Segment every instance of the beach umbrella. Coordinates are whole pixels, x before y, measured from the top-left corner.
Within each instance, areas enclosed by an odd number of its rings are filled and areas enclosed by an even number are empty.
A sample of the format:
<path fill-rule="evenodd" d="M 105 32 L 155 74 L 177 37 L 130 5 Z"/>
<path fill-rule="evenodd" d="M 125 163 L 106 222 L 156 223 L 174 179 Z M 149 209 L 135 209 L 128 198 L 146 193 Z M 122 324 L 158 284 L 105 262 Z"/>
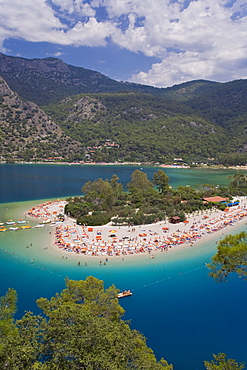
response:
<path fill-rule="evenodd" d="M 109 233 L 114 234 L 118 231 L 116 230 L 110 230 Z"/>

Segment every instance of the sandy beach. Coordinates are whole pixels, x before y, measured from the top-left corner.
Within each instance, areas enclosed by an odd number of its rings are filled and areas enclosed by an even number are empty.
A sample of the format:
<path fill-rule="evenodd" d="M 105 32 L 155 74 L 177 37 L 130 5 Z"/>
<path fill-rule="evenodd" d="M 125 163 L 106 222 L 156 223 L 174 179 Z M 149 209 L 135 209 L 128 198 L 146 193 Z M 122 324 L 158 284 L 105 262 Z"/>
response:
<path fill-rule="evenodd" d="M 247 201 L 245 197 L 237 197 L 240 202 L 238 206 L 231 207 L 226 211 L 222 211 L 215 209 L 209 212 L 199 213 L 192 215 L 188 215 L 187 220 L 182 223 L 172 224 L 168 222 L 159 222 L 154 224 L 138 226 L 120 226 L 115 227 L 110 224 L 94 227 L 77 225 L 74 219 L 67 217 L 64 213 L 65 200 L 49 201 L 32 208 L 25 215 L 40 222 L 34 227 L 42 227 L 47 224 L 54 226 L 52 233 L 52 247 L 66 255 L 70 254 L 75 255 L 91 257 L 113 258 L 114 257 L 139 256 L 147 253 L 151 259 L 158 252 L 168 252 L 174 249 L 192 247 L 196 241 L 203 238 L 203 240 L 211 235 L 220 231 L 229 233 L 229 227 L 232 227 L 244 220 L 247 216 L 247 212 L 246 205 Z M 65 220 L 61 222 L 57 215 L 64 215 Z"/>

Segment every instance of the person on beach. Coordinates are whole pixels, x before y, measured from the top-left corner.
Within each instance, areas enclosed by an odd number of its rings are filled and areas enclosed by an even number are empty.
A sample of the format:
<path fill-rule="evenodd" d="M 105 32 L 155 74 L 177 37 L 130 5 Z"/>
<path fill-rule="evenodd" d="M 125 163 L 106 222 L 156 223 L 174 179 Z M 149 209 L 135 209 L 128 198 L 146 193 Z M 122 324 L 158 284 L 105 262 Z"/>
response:
<path fill-rule="evenodd" d="M 126 226 L 120 226 L 115 230 L 114 237 L 112 237 L 112 226 L 88 227 L 77 225 L 73 219 L 68 218 L 63 222 L 58 224 L 55 229 L 55 244 L 60 250 L 76 254 L 99 257 L 106 256 L 106 263 L 109 257 L 116 256 L 121 256 L 147 253 L 153 258 L 153 252 L 160 251 L 167 251 L 172 248 L 188 244 L 191 248 L 195 241 L 212 233 L 226 228 L 233 225 L 247 216 L 247 211 L 244 205 L 246 201 L 241 199 L 240 207 L 236 208 L 232 207 L 227 213 L 216 209 L 210 213 L 193 216 L 192 220 L 188 219 L 185 223 L 180 223 L 178 228 L 176 224 L 169 224 L 169 228 L 164 221 L 158 223 L 147 225 L 139 225 L 138 228 Z M 27 213 L 33 216 L 43 218 L 53 214 L 56 216 L 65 202 L 49 202 L 33 208 Z M 100 260 L 100 265 L 102 264 L 102 260 Z"/>

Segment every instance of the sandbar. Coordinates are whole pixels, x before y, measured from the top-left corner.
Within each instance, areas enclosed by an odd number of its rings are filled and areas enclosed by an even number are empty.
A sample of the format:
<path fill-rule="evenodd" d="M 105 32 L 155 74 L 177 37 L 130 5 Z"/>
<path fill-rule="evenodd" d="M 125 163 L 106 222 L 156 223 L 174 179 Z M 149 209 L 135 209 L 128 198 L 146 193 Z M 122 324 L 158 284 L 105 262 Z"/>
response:
<path fill-rule="evenodd" d="M 221 211 L 215 208 L 210 211 L 198 212 L 188 215 L 186 222 L 181 222 L 176 224 L 172 224 L 167 221 L 158 222 L 153 224 L 136 226 L 113 226 L 111 223 L 103 226 L 89 226 L 77 225 L 75 220 L 64 214 L 65 200 L 59 200 L 50 201 L 40 204 L 26 212 L 26 216 L 30 217 L 39 221 L 36 227 L 41 227 L 45 224 L 50 224 L 54 226 L 52 233 L 51 246 L 66 255 L 93 257 L 97 257 L 102 258 L 102 261 L 116 257 L 121 258 L 139 256 L 147 254 L 150 258 L 154 258 L 157 253 L 162 252 L 168 253 L 175 249 L 182 248 L 193 247 L 198 240 L 202 239 L 204 240 L 211 235 L 221 231 L 229 233 L 229 229 L 247 218 L 246 197 L 238 197 L 239 205 L 231 207 L 226 211 Z M 64 216 L 64 222 L 58 218 L 59 214 Z"/>

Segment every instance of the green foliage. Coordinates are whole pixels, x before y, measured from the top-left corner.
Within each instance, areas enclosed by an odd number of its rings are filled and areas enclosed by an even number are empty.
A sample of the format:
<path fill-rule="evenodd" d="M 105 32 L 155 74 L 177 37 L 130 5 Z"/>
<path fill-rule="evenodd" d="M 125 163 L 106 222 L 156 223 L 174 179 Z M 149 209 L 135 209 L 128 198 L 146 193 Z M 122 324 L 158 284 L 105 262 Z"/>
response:
<path fill-rule="evenodd" d="M 104 225 L 110 222 L 111 218 L 109 215 L 99 211 L 97 212 L 93 212 L 92 215 L 87 215 L 78 217 L 77 222 L 78 224 L 82 225 L 99 226 Z"/>
<path fill-rule="evenodd" d="M 71 97 L 45 109 L 65 132 L 73 138 L 80 141 L 87 147 L 91 160 L 111 162 L 116 160 L 121 161 L 142 161 L 168 163 L 172 163 L 175 157 L 181 157 L 188 162 L 205 160 L 209 157 L 215 157 L 220 150 L 225 148 L 225 134 L 222 129 L 194 114 L 192 110 L 184 105 L 162 98 L 140 93 L 131 93 L 103 94 L 86 94 Z M 115 143 L 115 147 L 107 147 L 107 141 Z M 212 132 L 218 134 L 212 136 Z"/>
<path fill-rule="evenodd" d="M 134 188 L 144 192 L 153 186 L 150 180 L 148 180 L 147 174 L 139 170 L 135 170 L 132 174 L 130 183 L 127 184 L 127 188 L 130 190 Z"/>
<path fill-rule="evenodd" d="M 165 173 L 163 170 L 158 170 L 153 176 L 153 184 L 158 187 L 159 192 L 163 194 L 169 190 L 169 178 Z"/>
<path fill-rule="evenodd" d="M 14 91 L 18 92 L 22 98 L 33 101 L 42 106 L 57 125 L 56 129 L 42 110 L 28 102 L 20 104 L 14 98 L 8 103 L 4 96 L 0 96 L 0 107 L 2 118 L 0 155 L 7 160 L 43 160 L 48 157 L 60 158 L 65 161 L 126 162 L 173 163 L 175 158 L 181 158 L 187 163 L 193 165 L 199 163 L 234 165 L 242 165 L 247 162 L 246 145 L 246 128 L 247 110 L 246 99 L 247 83 L 243 80 L 222 84 L 205 81 L 194 81 L 165 89 L 135 84 L 128 84 L 112 80 L 96 72 L 67 65 L 58 59 L 32 60 L 8 57 L 0 54 L 0 73 Z M 8 72 L 5 67 L 7 62 Z"/>
<path fill-rule="evenodd" d="M 87 215 L 90 210 L 93 209 L 93 204 L 87 203 L 88 202 L 83 203 L 79 202 L 81 201 L 77 199 L 78 200 L 74 200 L 66 204 L 64 210 L 67 215 L 70 215 L 74 217 L 74 218 L 78 218 L 82 216 Z"/>
<path fill-rule="evenodd" d="M 0 74 L 8 83 L 10 87 L 25 99 L 33 101 L 41 106 L 47 105 L 65 98 L 69 96 L 81 93 L 106 92 L 131 91 L 142 91 L 148 93 L 153 93 L 159 95 L 162 89 L 156 88 L 149 86 L 120 82 L 111 79 L 95 71 L 78 67 L 71 66 L 56 58 L 35 59 L 31 60 L 23 58 L 6 56 L 0 53 Z"/>
<path fill-rule="evenodd" d="M 186 213 L 191 213 L 196 211 L 210 209 L 214 206 L 219 208 L 223 211 L 227 205 L 223 204 L 215 205 L 211 203 L 205 203 L 201 200 L 207 196 L 213 196 L 217 195 L 230 197 L 233 192 L 237 189 L 216 187 L 212 185 L 204 185 L 195 189 L 188 186 L 179 186 L 177 190 L 173 190 L 169 188 L 168 183 L 169 178 L 163 170 L 158 170 L 154 175 L 154 180 L 152 183 L 143 171 L 135 170 L 131 176 L 131 181 L 127 184 L 129 191 L 125 193 L 122 184 L 118 183 L 118 177 L 114 174 L 110 181 L 99 179 L 87 182 L 82 188 L 82 192 L 86 195 L 83 197 L 78 197 L 70 198 L 68 203 L 65 208 L 65 213 L 77 219 L 77 223 L 94 226 L 105 224 L 111 221 L 116 225 L 127 224 L 149 224 L 154 222 L 161 221 L 174 216 L 179 216 L 182 223 L 186 218 Z"/>
<path fill-rule="evenodd" d="M 76 370 L 80 369 L 95 370 L 123 370 L 132 369 L 159 370 L 163 369 L 172 370 L 172 366 L 162 359 L 157 361 L 153 352 L 146 344 L 146 340 L 143 335 L 135 330 L 131 330 L 128 323 L 120 318 L 125 312 L 118 302 L 117 295 L 118 291 L 113 285 L 105 290 L 102 281 L 90 276 L 84 281 L 66 280 L 66 289 L 49 300 L 41 297 L 37 302 L 45 317 L 36 316 L 29 312 L 13 324 L 17 334 L 14 338 L 7 330 L 1 337 L 5 345 L 0 351 L 0 369 L 17 370 L 27 369 L 32 370 L 38 369 L 47 370 Z M 2 298 L 1 304 L 6 300 L 7 296 Z"/>
<path fill-rule="evenodd" d="M 12 289 L 8 289 L 6 295 L 0 298 L 0 355 L 3 350 L 5 345 L 4 338 L 7 336 L 13 338 L 15 337 L 17 333 L 15 328 L 13 324 L 13 317 L 16 311 L 16 307 L 17 297 L 16 292 Z"/>
<path fill-rule="evenodd" d="M 242 195 L 246 194 L 247 190 L 247 176 L 244 174 L 240 173 L 236 173 L 235 175 L 229 177 L 232 181 L 230 182 L 229 187 L 230 188 L 232 193 L 237 195 L 238 194 Z"/>
<path fill-rule="evenodd" d="M 177 190 L 174 190 L 173 194 L 178 196 L 181 197 L 182 200 L 186 200 L 199 199 L 200 197 L 200 192 L 199 194 L 196 190 L 189 186 L 179 186 Z"/>
<path fill-rule="evenodd" d="M 228 235 L 222 240 L 218 244 L 217 248 L 217 252 L 212 258 L 211 263 L 207 265 L 210 271 L 209 275 L 219 282 L 223 281 L 227 281 L 228 275 L 233 272 L 237 273 L 240 278 L 247 279 L 247 232 L 242 232 L 235 235 Z"/>
<path fill-rule="evenodd" d="M 236 362 L 234 359 L 227 359 L 226 354 L 222 353 L 220 353 L 217 355 L 213 354 L 214 360 L 210 361 L 204 361 L 205 368 L 208 370 L 240 370 L 245 368 L 245 364 Z"/>

